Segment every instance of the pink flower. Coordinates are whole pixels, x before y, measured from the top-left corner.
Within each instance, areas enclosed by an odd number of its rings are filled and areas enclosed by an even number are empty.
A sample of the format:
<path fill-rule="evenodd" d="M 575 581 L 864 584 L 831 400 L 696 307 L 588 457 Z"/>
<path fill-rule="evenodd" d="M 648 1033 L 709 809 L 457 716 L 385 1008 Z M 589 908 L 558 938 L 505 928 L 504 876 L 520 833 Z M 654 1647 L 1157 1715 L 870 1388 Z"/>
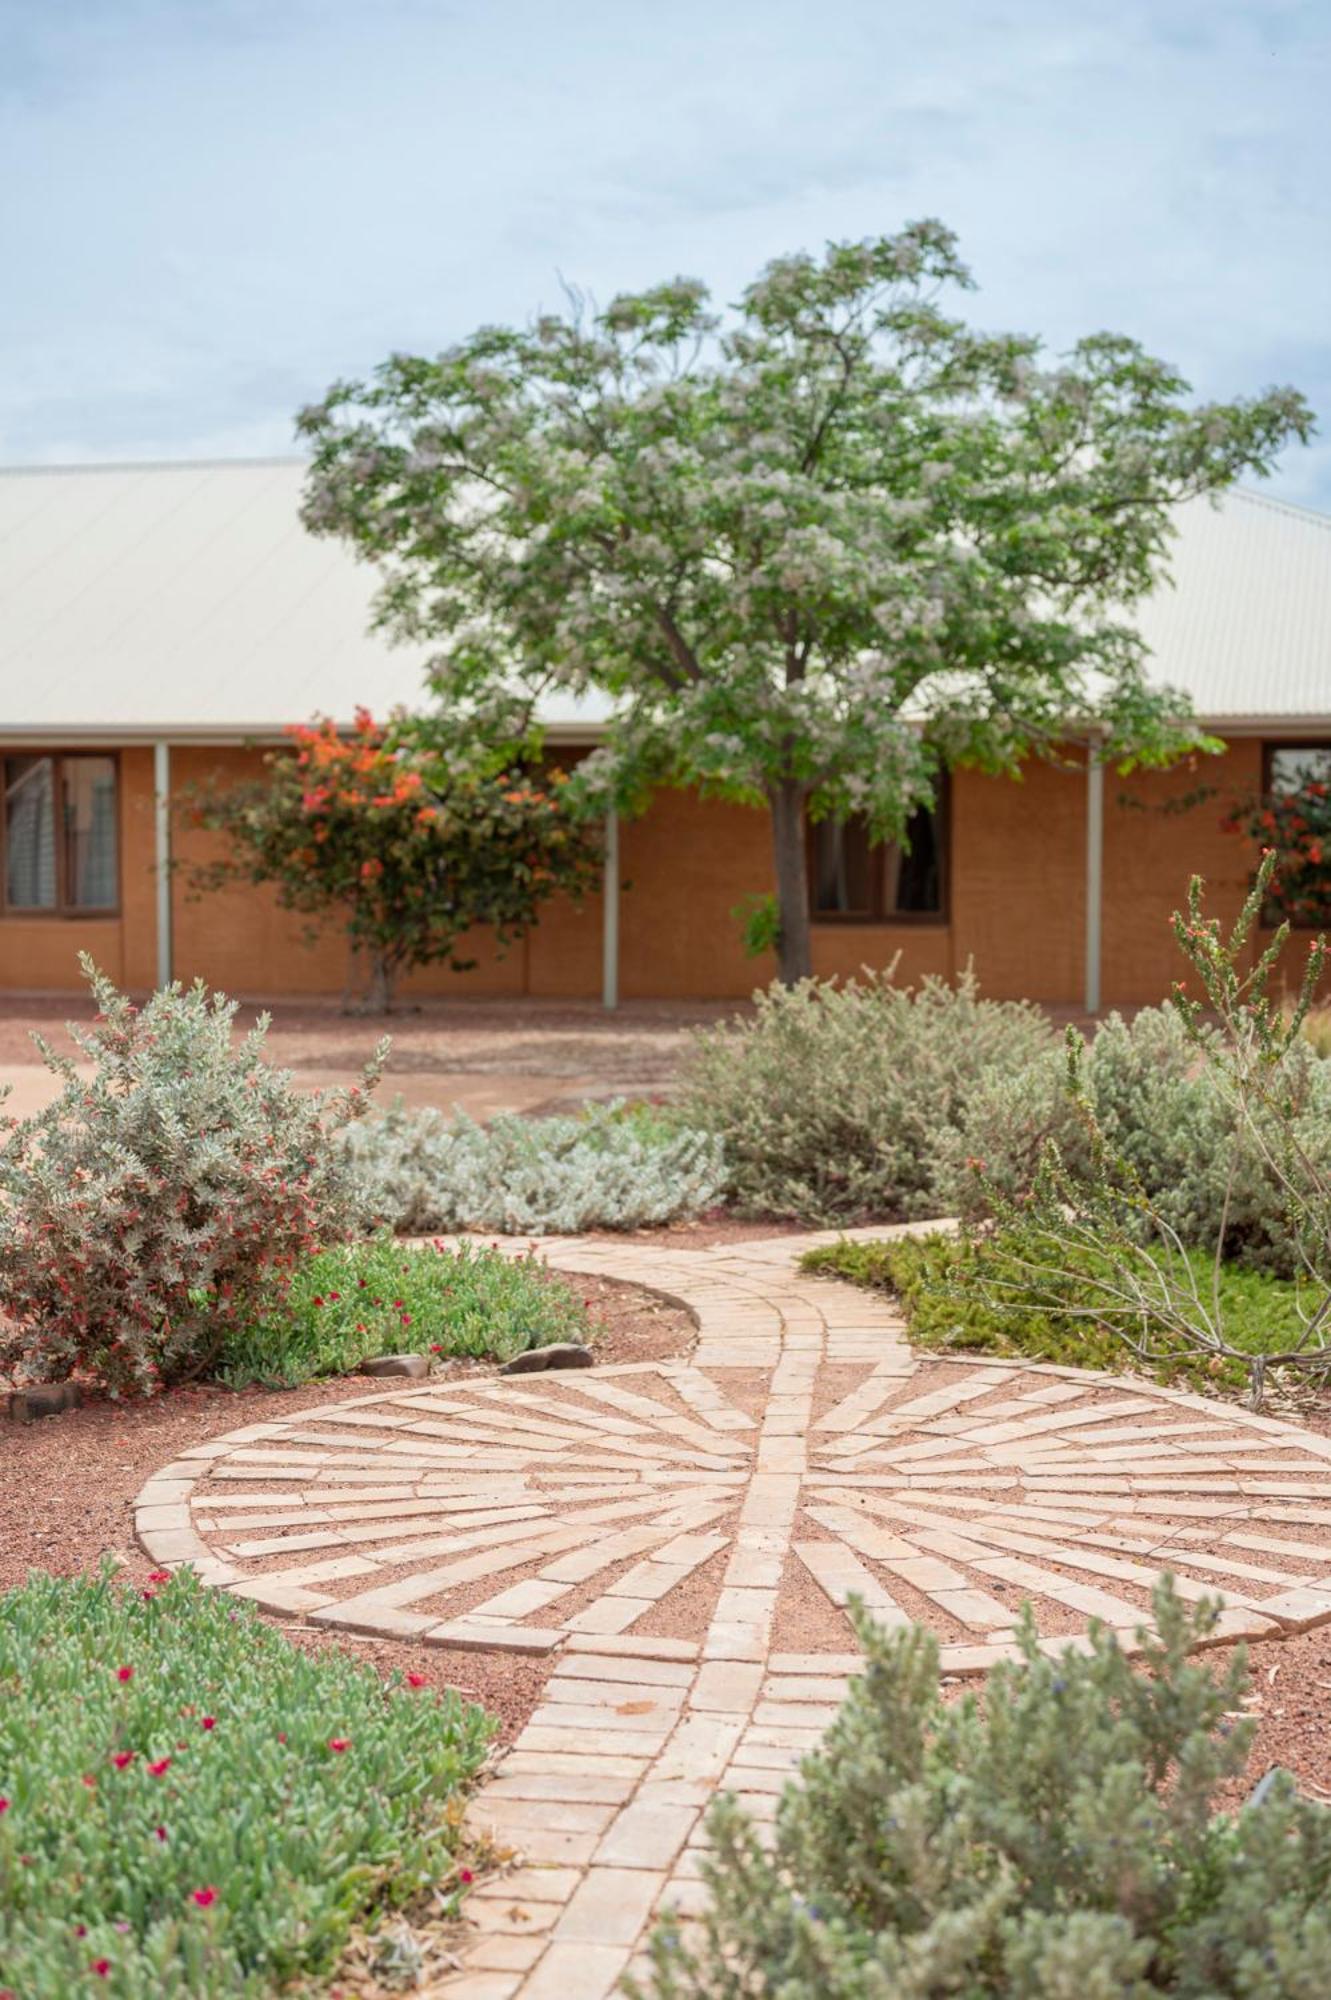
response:
<path fill-rule="evenodd" d="M 405 1326 L 411 1325 L 412 1315 L 404 1311 L 401 1315 L 401 1323 Z"/>
<path fill-rule="evenodd" d="M 109 1977 L 111 1970 L 111 1962 L 105 1958 L 100 1958 L 92 1962 L 90 1969 L 97 1976 L 103 1978 Z"/>
<path fill-rule="evenodd" d="M 458 1880 L 464 1886 L 468 1886 L 472 1884 L 475 1878 L 473 1872 L 469 1869 L 464 1867 L 458 1870 Z"/>
<path fill-rule="evenodd" d="M 120 1683 L 125 1684 L 131 1681 L 134 1675 L 134 1670 L 133 1666 L 123 1665 L 117 1669 L 117 1678 Z"/>
<path fill-rule="evenodd" d="M 335 1738 L 329 1739 L 328 1748 L 335 1753 L 341 1754 L 351 1747 L 351 1739 Z"/>
<path fill-rule="evenodd" d="M 147 1769 L 152 1776 L 159 1778 L 165 1775 L 170 1766 L 172 1760 L 169 1755 L 147 1765 Z"/>
<path fill-rule="evenodd" d="M 118 1771 L 126 1768 L 133 1762 L 135 1753 L 131 1751 L 120 1751 L 112 1754 L 111 1760 Z"/>
<path fill-rule="evenodd" d="M 216 1718 L 210 1715 L 206 1715 L 200 1719 L 200 1727 L 207 1732 L 213 1730 L 216 1725 Z"/>
<path fill-rule="evenodd" d="M 154 1828 L 154 1836 L 160 1842 L 166 1842 L 168 1838 L 167 1831 L 164 1826 L 160 1825 Z"/>
<path fill-rule="evenodd" d="M 414 1672 L 409 1672 L 406 1677 L 408 1685 L 413 1688 L 419 1688 L 426 1685 L 427 1681 L 424 1675 Z"/>
<path fill-rule="evenodd" d="M 199 1908 L 209 1908 L 215 1901 L 218 1893 L 214 1887 L 208 1886 L 199 1888 L 191 1892 L 193 1901 Z"/>
<path fill-rule="evenodd" d="M 0 1814 L 7 1812 L 10 1808 L 11 1801 L 6 1797 L 0 1795 Z"/>
<path fill-rule="evenodd" d="M 147 1580 L 150 1585 L 160 1585 L 171 1581 L 171 1571 L 158 1569 L 150 1573 Z"/>
<path fill-rule="evenodd" d="M 341 1301 L 341 1293 L 333 1290 L 328 1296 L 330 1303 L 337 1303 Z"/>

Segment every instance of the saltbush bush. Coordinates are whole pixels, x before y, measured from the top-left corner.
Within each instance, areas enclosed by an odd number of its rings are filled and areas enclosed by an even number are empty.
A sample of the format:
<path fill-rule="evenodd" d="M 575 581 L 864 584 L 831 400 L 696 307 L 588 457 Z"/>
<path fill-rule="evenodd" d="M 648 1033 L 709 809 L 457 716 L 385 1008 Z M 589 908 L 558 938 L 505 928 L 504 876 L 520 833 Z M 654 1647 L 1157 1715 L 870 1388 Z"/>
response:
<path fill-rule="evenodd" d="M 723 1141 L 737 1203 L 748 1212 L 775 1212 L 819 1225 L 867 1219 L 906 1219 L 945 1212 L 939 1186 L 942 1134 L 960 1130 L 966 1107 L 985 1077 L 1018 1075 L 1055 1046 L 1054 1031 L 1032 1004 L 985 1001 L 969 971 L 954 985 L 929 977 L 913 990 L 897 986 L 890 973 L 844 984 L 809 979 L 789 988 L 774 985 L 756 996 L 755 1013 L 700 1034 L 693 1047 L 680 1108 L 687 1120 Z"/>
<path fill-rule="evenodd" d="M 529 1348 L 557 1341 L 589 1342 L 593 1331 L 583 1298 L 531 1251 L 516 1259 L 488 1246 L 408 1246 L 384 1234 L 366 1243 L 335 1246 L 303 1261 L 270 1312 L 230 1333 L 214 1373 L 230 1385 L 294 1386 L 320 1376 L 348 1373 L 369 1357 L 400 1352 L 504 1361 Z"/>
<path fill-rule="evenodd" d="M 379 1071 L 372 1064 L 360 1086 L 319 1096 L 302 1092 L 262 1057 L 267 1018 L 233 1048 L 234 1004 L 202 987 L 169 986 L 138 1010 L 86 957 L 81 961 L 99 1009 L 94 1027 L 69 1030 L 91 1076 L 37 1037 L 44 1058 L 63 1086 L 55 1102 L 23 1122 L 10 1121 L 0 1152 L 0 1309 L 12 1328 L 0 1336 L 0 1365 L 39 1380 L 63 1379 L 77 1370 L 115 1395 L 150 1391 L 208 1369 L 232 1326 L 249 1318 L 259 1297 L 308 1250 L 351 1231 L 361 1214 L 357 1185 L 333 1137 L 360 1114 Z"/>
<path fill-rule="evenodd" d="M 111 1580 L 37 1576 L 0 1598 L 0 1988 L 25 2000 L 62 2000 L 96 1991 L 120 2000 L 254 2000 L 333 1969 L 354 1925 L 437 1885 L 449 1897 L 461 1892 L 456 1866 L 462 1787 L 480 1771 L 492 1731 L 489 1717 L 451 1693 L 388 1679 L 338 1650 L 306 1654 L 264 1623 L 251 1607 L 204 1589 L 184 1571 L 141 1592 Z"/>
<path fill-rule="evenodd" d="M 1299 1231 L 1291 1219 L 1288 1195 L 1205 1052 L 1215 1030 L 1202 1027 L 1200 1048 L 1175 1006 L 1142 1009 L 1130 1020 L 1113 1013 L 1100 1026 L 1087 1048 L 1081 1072 L 1083 1087 L 1107 1142 L 1129 1165 L 1161 1218 L 1187 1245 L 1214 1247 L 1223 1234 L 1224 1257 L 1253 1269 L 1291 1278 L 1300 1269 Z M 981 1075 L 958 1111 L 955 1127 L 941 1131 L 936 1139 L 936 1212 L 976 1220 L 1033 1188 L 1043 1145 L 1054 1140 L 1069 1171 L 1080 1176 L 1090 1163 L 1087 1136 L 1068 1092 L 1064 1051 L 1050 1046 L 1016 1070 L 993 1066 Z M 1282 1061 L 1289 1132 L 1310 1159 L 1331 1172 L 1331 1068 L 1305 1040 L 1294 1040 Z"/>
<path fill-rule="evenodd" d="M 726 1189 L 726 1169 L 720 1141 L 655 1109 L 616 1102 L 579 1113 L 539 1118 L 505 1115 L 482 1127 L 463 1114 L 450 1119 L 433 1110 L 410 1110 L 400 1104 L 346 1132 L 341 1154 L 353 1165 L 375 1216 L 400 1233 L 425 1234 L 467 1228 L 506 1233 L 573 1233 L 590 1228 L 625 1229 L 657 1224 L 714 1204 Z"/>
<path fill-rule="evenodd" d="M 708 1817 L 712 1848 L 701 1864 L 713 1903 L 688 1941 L 669 1923 L 653 1937 L 651 1991 L 658 2000 L 730 2000 L 742 1994 L 817 1996 L 825 2000 L 1322 2000 L 1331 1987 L 1331 1814 L 1280 1774 L 1242 1811 L 1216 1811 L 1218 1795 L 1244 1772 L 1255 1725 L 1231 1722 L 1246 1685 L 1241 1658 L 1216 1675 L 1185 1656 L 1213 1625 L 1214 1607 L 1185 1608 L 1166 1579 L 1154 1595 L 1158 1640 L 1147 1643 L 1137 1672 L 1109 1632 L 1093 1627 L 1089 1653 L 1043 1651 L 1027 1610 L 1018 1633 L 1024 1660 L 995 1668 L 982 1697 L 943 1698 L 935 1639 L 917 1627 L 885 1633 L 855 1614 L 866 1663 L 832 1729 L 779 1801 L 771 1853 L 735 1799 L 720 1799 Z"/>

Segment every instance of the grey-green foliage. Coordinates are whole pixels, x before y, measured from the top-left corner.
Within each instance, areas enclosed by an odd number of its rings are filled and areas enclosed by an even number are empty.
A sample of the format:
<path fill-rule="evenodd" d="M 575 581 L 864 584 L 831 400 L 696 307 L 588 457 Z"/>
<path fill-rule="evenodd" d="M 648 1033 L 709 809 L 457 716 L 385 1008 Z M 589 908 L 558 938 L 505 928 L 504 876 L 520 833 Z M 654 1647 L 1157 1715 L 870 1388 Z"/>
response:
<path fill-rule="evenodd" d="M 942 1699 L 935 1640 L 919 1627 L 887 1633 L 855 1614 L 867 1661 L 830 1733 L 780 1799 L 771 1854 L 734 1799 L 720 1799 L 709 1814 L 711 1910 L 688 1940 L 668 1923 L 653 1936 L 650 1990 L 657 2000 L 815 2000 L 1239 2000 L 1324 2000 L 1331 1986 L 1331 1815 L 1282 1776 L 1246 1810 L 1216 1813 L 1216 1794 L 1244 1770 L 1254 1725 L 1228 1726 L 1245 1684 L 1241 1658 L 1216 1677 L 1185 1657 L 1213 1622 L 1212 1607 L 1186 1608 L 1165 1579 L 1154 1595 L 1159 1640 L 1148 1643 L 1137 1672 L 1109 1633 L 1093 1627 L 1090 1651 L 1043 1652 L 1027 1611 L 1019 1634 L 1025 1661 L 996 1668 L 982 1698 Z"/>
<path fill-rule="evenodd" d="M 1188 1242 L 1213 1246 L 1224 1228 L 1225 1254 L 1235 1261 L 1289 1276 L 1297 1270 L 1296 1225 L 1291 1219 L 1287 1194 L 1257 1139 L 1245 1126 L 1218 1067 L 1205 1059 L 1206 1030 L 1202 1049 L 1192 1041 L 1175 1007 L 1140 1011 L 1130 1025 L 1115 1015 L 1102 1027 L 1089 1052 L 1086 1070 L 1088 1091 L 1108 1142 L 1132 1164 L 1163 1218 Z M 1331 1169 L 1331 1070 L 1306 1043 L 1294 1041 L 1280 1062 L 1291 1130 L 1315 1160 Z"/>
<path fill-rule="evenodd" d="M 1100 1026 L 1087 1050 L 1083 1073 L 1085 1090 L 1108 1143 L 1130 1164 L 1161 1217 L 1187 1244 L 1214 1248 L 1223 1227 L 1225 1256 L 1231 1261 L 1291 1277 L 1298 1267 L 1297 1227 L 1290 1220 L 1286 1190 L 1241 1120 L 1219 1074 L 1192 1040 L 1176 1008 L 1166 1006 L 1141 1009 L 1130 1021 L 1115 1012 Z M 955 1126 L 936 1136 L 938 1209 L 974 1220 L 990 1212 L 993 1196 L 1012 1199 L 1032 1188 L 1043 1142 L 1054 1140 L 1067 1167 L 1077 1174 L 1087 1166 L 1087 1139 L 1067 1092 L 1064 1053 L 1050 1045 L 1017 1070 L 994 1065 L 980 1076 L 961 1105 Z M 1293 1109 L 1292 1128 L 1310 1156 L 1331 1167 L 1331 1067 L 1302 1042 L 1293 1043 L 1281 1066 Z"/>
<path fill-rule="evenodd" d="M 720 1141 L 648 1109 L 627 1110 L 619 1101 L 580 1113 L 535 1119 L 506 1114 L 483 1126 L 462 1114 L 450 1119 L 430 1109 L 412 1110 L 398 1102 L 384 1116 L 348 1130 L 343 1142 L 377 1217 L 401 1233 L 424 1234 L 467 1228 L 508 1233 L 571 1233 L 590 1228 L 630 1228 L 660 1223 L 715 1203 L 725 1191 L 726 1175 Z"/>
<path fill-rule="evenodd" d="M 943 1136 L 959 1129 L 967 1106 L 986 1078 L 1018 1076 L 1057 1047 L 1052 1027 L 1034 1005 L 984 1000 L 969 969 L 955 985 L 929 977 L 913 990 L 895 984 L 890 971 L 844 984 L 808 979 L 791 988 L 774 986 L 756 995 L 755 1012 L 699 1035 L 690 1057 L 681 1109 L 693 1123 L 723 1139 L 738 1203 L 747 1210 L 789 1214 L 814 1224 L 938 1215 L 948 1211 L 939 1189 Z"/>

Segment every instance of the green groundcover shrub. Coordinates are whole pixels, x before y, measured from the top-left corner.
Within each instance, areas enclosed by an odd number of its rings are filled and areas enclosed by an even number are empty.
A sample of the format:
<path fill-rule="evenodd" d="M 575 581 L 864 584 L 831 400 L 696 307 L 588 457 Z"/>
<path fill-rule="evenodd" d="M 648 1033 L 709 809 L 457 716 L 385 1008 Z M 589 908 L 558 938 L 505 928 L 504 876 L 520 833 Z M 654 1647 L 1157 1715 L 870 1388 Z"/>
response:
<path fill-rule="evenodd" d="M 413 1110 L 397 1103 L 384 1115 L 349 1130 L 342 1139 L 343 1154 L 356 1171 L 373 1214 L 401 1234 L 426 1234 L 468 1228 L 504 1233 L 572 1233 L 591 1228 L 625 1229 L 662 1223 L 714 1204 L 725 1191 L 727 1176 L 720 1140 L 657 1108 L 616 1102 L 579 1113 L 539 1118 L 504 1115 L 483 1126 L 462 1115 L 449 1119 L 431 1109 Z"/>
<path fill-rule="evenodd" d="M 1027 1611 L 1020 1631 L 1024 1662 L 999 1665 L 980 1697 L 942 1698 L 936 1640 L 918 1627 L 886 1633 L 855 1615 L 867 1660 L 835 1724 L 779 1801 L 772 1853 L 734 1799 L 720 1799 L 708 1817 L 713 1848 L 702 1869 L 714 1901 L 694 1940 L 667 1923 L 652 1939 L 654 2000 L 732 2000 L 764 1994 L 790 2000 L 1184 2000 L 1324 2000 L 1331 1987 L 1331 1814 L 1280 1774 L 1242 1810 L 1216 1812 L 1217 1795 L 1245 1770 L 1254 1724 L 1229 1724 L 1246 1685 L 1241 1658 L 1217 1676 L 1185 1657 L 1213 1622 L 1211 1607 L 1185 1608 L 1166 1579 L 1155 1594 L 1156 1641 L 1135 1670 L 1109 1633 L 1093 1627 L 1089 1652 L 1043 1653 Z"/>
<path fill-rule="evenodd" d="M 0 1368 L 37 1380 L 61 1380 L 76 1371 L 112 1394 L 146 1393 L 208 1371 L 231 1328 L 244 1321 L 309 1248 L 349 1234 L 361 1224 L 361 1200 L 335 1136 L 361 1114 L 384 1051 L 356 1088 L 319 1094 L 303 1092 L 263 1058 L 267 1019 L 233 1046 L 235 1004 L 199 985 L 160 990 L 139 1010 L 84 957 L 81 961 L 100 1012 L 92 1029 L 70 1029 L 90 1076 L 37 1040 L 62 1089 L 48 1108 L 10 1127 L 0 1147 Z"/>
<path fill-rule="evenodd" d="M 873 1241 L 845 1241 L 806 1252 L 802 1268 L 894 1294 L 902 1303 L 912 1344 L 927 1350 L 981 1352 L 1070 1366 L 1119 1370 L 1133 1363 L 1120 1335 L 1090 1310 L 1097 1296 L 1076 1277 L 1085 1253 L 1068 1250 L 1066 1272 L 1032 1276 L 1027 1267 L 1043 1255 L 1016 1227 L 977 1237 L 940 1234 Z M 1229 1264 L 1220 1273 L 1220 1305 L 1232 1343 L 1249 1353 L 1277 1352 L 1289 1346 L 1301 1330 L 1299 1285 Z M 1241 1362 L 1207 1362 L 1181 1351 L 1155 1371 L 1162 1380 L 1205 1389 L 1246 1387 L 1248 1373 Z M 1210 1295 L 1214 1273 L 1210 1257 L 1198 1250 L 1189 1259 L 1203 1297 Z"/>
<path fill-rule="evenodd" d="M 969 972 L 956 985 L 929 978 L 913 989 L 896 986 L 890 973 L 844 984 L 809 979 L 789 988 L 775 985 L 755 996 L 755 1013 L 696 1036 L 679 1105 L 685 1119 L 723 1142 L 737 1204 L 746 1211 L 786 1214 L 818 1226 L 867 1218 L 891 1220 L 938 1214 L 939 1135 L 959 1126 L 966 1103 L 985 1074 L 1017 1075 L 1058 1045 L 1051 1025 L 1034 1005 L 983 1000 Z"/>
<path fill-rule="evenodd" d="M 290 1979 L 332 1970 L 353 1926 L 437 1883 L 460 1890 L 456 1861 L 462 1789 L 482 1767 L 493 1724 L 454 1695 L 411 1686 L 333 1650 L 314 1656 L 297 1650 L 247 1606 L 202 1588 L 185 1572 L 142 1593 L 111 1580 L 34 1577 L 0 1599 L 0 1985 L 18 2000 L 63 2000 L 94 1992 L 122 2000 L 226 2000 L 274 1993 Z"/>
<path fill-rule="evenodd" d="M 304 1260 L 270 1311 L 230 1334 L 215 1373 L 230 1385 L 294 1386 L 317 1377 L 350 1373 L 365 1359 L 389 1353 L 417 1352 L 443 1359 L 459 1357 L 505 1361 L 528 1348 L 560 1341 L 589 1342 L 594 1332 L 583 1298 L 532 1252 L 515 1259 L 492 1247 L 465 1243 L 455 1248 L 406 1245 L 383 1233 L 368 1242 L 333 1247 Z"/>

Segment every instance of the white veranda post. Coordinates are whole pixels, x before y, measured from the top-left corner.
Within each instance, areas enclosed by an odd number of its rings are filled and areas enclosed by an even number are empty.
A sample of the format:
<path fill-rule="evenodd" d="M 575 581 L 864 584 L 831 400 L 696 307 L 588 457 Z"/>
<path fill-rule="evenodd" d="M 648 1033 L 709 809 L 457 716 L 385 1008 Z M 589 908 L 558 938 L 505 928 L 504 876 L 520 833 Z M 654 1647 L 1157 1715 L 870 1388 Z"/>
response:
<path fill-rule="evenodd" d="M 1097 1015 L 1101 1007 L 1102 968 L 1101 963 L 1103 891 L 1104 793 L 1104 767 L 1094 738 L 1088 741 L 1086 757 L 1086 901 L 1085 924 L 1084 1008 L 1088 1015 Z"/>
<path fill-rule="evenodd" d="M 156 982 L 159 988 L 169 984 L 173 975 L 171 868 L 170 783 L 170 746 L 165 740 L 154 743 L 154 798 L 156 925 Z"/>

